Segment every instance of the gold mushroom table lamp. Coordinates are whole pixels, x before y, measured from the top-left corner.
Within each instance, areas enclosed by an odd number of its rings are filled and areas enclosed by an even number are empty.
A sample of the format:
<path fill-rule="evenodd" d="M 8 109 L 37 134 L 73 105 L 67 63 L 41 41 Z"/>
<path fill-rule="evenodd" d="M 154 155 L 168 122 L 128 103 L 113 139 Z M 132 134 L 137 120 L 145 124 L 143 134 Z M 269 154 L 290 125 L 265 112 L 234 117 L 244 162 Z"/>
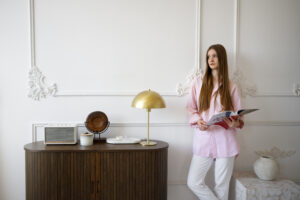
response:
<path fill-rule="evenodd" d="M 156 145 L 157 143 L 153 141 L 149 141 L 149 118 L 151 110 L 151 109 L 158 108 L 165 108 L 166 106 L 164 101 L 162 97 L 157 92 L 149 90 L 143 91 L 136 95 L 132 103 L 132 107 L 137 108 L 144 108 L 146 109 L 148 114 L 147 127 L 147 141 L 142 141 L 140 144 L 144 146 L 147 146 Z"/>

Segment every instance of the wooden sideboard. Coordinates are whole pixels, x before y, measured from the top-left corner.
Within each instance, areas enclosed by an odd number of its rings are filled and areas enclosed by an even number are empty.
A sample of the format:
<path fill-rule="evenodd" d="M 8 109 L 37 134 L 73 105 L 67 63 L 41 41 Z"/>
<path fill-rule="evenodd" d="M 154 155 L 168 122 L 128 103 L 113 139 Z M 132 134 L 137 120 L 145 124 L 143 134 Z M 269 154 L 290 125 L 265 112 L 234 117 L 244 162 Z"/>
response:
<path fill-rule="evenodd" d="M 36 142 L 25 145 L 26 179 L 26 200 L 93 200 L 97 199 L 104 200 L 167 200 L 167 170 L 168 144 L 157 140 L 158 144 L 154 146 L 142 146 L 139 144 L 117 145 L 102 143 L 97 143 L 88 147 L 83 147 L 78 144 L 74 145 L 44 145 L 43 142 Z"/>

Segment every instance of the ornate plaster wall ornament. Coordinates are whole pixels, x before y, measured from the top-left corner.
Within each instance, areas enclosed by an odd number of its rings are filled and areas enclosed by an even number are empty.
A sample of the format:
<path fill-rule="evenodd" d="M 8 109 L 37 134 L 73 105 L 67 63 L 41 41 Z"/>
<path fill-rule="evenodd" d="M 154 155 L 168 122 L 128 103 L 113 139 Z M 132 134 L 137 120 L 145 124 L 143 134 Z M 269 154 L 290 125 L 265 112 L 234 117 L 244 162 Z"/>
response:
<path fill-rule="evenodd" d="M 232 81 L 238 85 L 242 97 L 246 97 L 247 95 L 252 96 L 254 96 L 256 93 L 257 92 L 256 85 L 252 84 L 248 84 L 246 81 L 246 79 L 243 75 L 242 71 L 237 67 L 236 67 L 231 77 Z M 199 76 L 203 77 L 204 73 L 204 70 L 201 68 L 196 67 L 187 75 L 185 83 L 180 83 L 177 85 L 176 90 L 178 96 L 183 96 L 187 94 L 189 92 L 192 82 Z"/>
<path fill-rule="evenodd" d="M 195 67 L 194 67 L 191 72 L 187 75 L 186 80 L 184 83 L 181 83 L 177 84 L 176 89 L 177 95 L 179 96 L 183 96 L 189 93 L 190 88 L 192 83 L 196 78 L 200 76 L 202 77 L 204 73 L 202 69 L 203 68 Z"/>
<path fill-rule="evenodd" d="M 300 96 L 300 84 L 299 83 L 295 83 L 293 88 L 293 92 L 295 96 Z"/>
<path fill-rule="evenodd" d="M 29 97 L 35 100 L 40 100 L 41 98 L 45 98 L 48 96 L 53 96 L 56 94 L 57 90 L 57 85 L 55 84 L 48 86 L 45 82 L 45 77 L 38 68 L 39 67 L 33 66 L 30 71 L 29 74 L 29 84 L 30 90 L 28 96 Z"/>
<path fill-rule="evenodd" d="M 242 71 L 238 68 L 240 67 L 236 67 L 232 75 L 232 81 L 237 84 L 240 90 L 240 94 L 242 97 L 246 97 L 247 95 L 252 96 L 254 96 L 255 95 L 257 91 L 256 86 L 255 84 L 249 84 L 247 83 L 247 79 L 244 77 Z"/>
<path fill-rule="evenodd" d="M 269 156 L 275 158 L 273 159 L 282 158 L 289 157 L 295 154 L 296 152 L 295 150 L 285 151 L 283 151 L 276 147 L 273 147 L 273 148 L 269 150 L 259 151 L 255 151 L 255 153 L 259 156 Z"/>

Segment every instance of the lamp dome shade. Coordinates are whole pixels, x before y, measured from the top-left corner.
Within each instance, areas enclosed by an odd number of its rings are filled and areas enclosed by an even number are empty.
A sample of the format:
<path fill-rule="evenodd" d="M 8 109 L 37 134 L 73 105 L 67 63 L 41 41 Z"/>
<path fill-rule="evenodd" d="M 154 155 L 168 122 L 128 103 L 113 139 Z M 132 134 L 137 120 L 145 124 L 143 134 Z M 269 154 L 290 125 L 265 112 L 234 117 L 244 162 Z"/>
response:
<path fill-rule="evenodd" d="M 159 94 L 156 92 L 152 91 L 149 89 L 150 90 L 143 91 L 136 95 L 132 103 L 132 107 L 139 108 L 144 108 L 148 109 L 157 108 L 165 108 L 166 106 L 164 101 L 160 94 Z"/>

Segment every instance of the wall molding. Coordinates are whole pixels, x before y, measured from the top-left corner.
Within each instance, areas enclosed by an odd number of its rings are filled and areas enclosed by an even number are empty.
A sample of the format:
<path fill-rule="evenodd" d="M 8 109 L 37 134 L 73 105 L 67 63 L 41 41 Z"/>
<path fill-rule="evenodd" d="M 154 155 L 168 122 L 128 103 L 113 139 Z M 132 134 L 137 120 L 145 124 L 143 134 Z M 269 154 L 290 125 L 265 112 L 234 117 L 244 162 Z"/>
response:
<path fill-rule="evenodd" d="M 133 96 L 138 95 L 136 94 L 140 92 L 134 91 L 123 91 L 109 92 L 89 91 L 63 91 L 59 93 L 52 95 L 55 97 L 79 97 L 100 96 Z M 177 94 L 176 92 L 160 91 L 160 95 L 165 96 L 177 96 Z"/>
<path fill-rule="evenodd" d="M 272 97 L 300 97 L 300 83 L 294 83 L 292 89 L 289 91 L 262 92 L 257 92 L 257 86 L 253 83 L 249 83 L 243 73 L 238 64 L 240 40 L 240 0 L 234 0 L 234 19 L 233 34 L 234 32 L 233 41 L 233 55 L 234 53 L 232 79 L 238 86 L 240 90 L 241 97 L 265 97 L 267 98 Z M 182 96 L 188 94 L 193 80 L 199 76 L 203 76 L 205 68 L 200 65 L 200 57 L 201 35 L 200 27 L 201 17 L 201 4 L 202 0 L 199 0 L 197 5 L 199 12 L 197 18 L 200 21 L 197 27 L 199 34 L 196 41 L 199 48 L 197 48 L 196 58 L 197 62 L 193 70 L 186 76 L 185 83 L 178 83 L 177 90 L 178 96 Z"/>
<path fill-rule="evenodd" d="M 36 65 L 36 58 L 35 37 L 35 19 L 34 4 L 34 0 L 30 0 L 30 39 L 31 59 L 31 68 L 29 72 L 29 92 L 28 97 L 29 97 L 35 100 L 40 100 L 41 98 L 45 98 L 48 96 L 54 96 L 57 92 L 57 85 L 53 84 L 50 86 L 45 82 L 46 78 L 39 69 Z"/>
<path fill-rule="evenodd" d="M 263 93 L 257 92 L 254 94 L 248 96 L 255 97 L 261 97 L 270 98 L 275 97 L 273 98 L 278 97 L 278 98 L 283 97 L 300 97 L 297 93 L 290 91 L 292 92 L 284 91 L 278 91 L 274 92 L 265 92 Z"/>
<path fill-rule="evenodd" d="M 300 121 L 247 121 L 247 123 L 245 123 L 245 126 L 300 126 Z M 47 122 L 49 123 L 43 122 L 36 122 L 32 123 L 32 142 L 37 141 L 37 129 L 43 127 L 48 124 L 63 124 L 67 123 L 78 124 L 78 127 L 85 127 L 84 123 L 80 122 L 58 122 L 60 123 L 54 122 Z M 182 123 L 178 122 L 172 123 L 157 123 L 153 122 L 155 123 L 150 123 L 150 127 L 190 127 L 189 123 Z M 147 127 L 147 123 L 127 122 L 123 122 L 125 123 L 110 123 L 110 127 Z"/>
<path fill-rule="evenodd" d="M 240 0 L 235 0 L 234 3 L 234 22 L 233 31 L 234 35 L 233 42 L 233 50 L 234 54 L 233 65 L 234 71 L 233 69 L 232 79 L 238 86 L 240 90 L 240 93 L 242 97 L 250 96 L 254 96 L 257 92 L 256 85 L 247 83 L 242 71 L 239 66 L 238 63 L 239 54 L 240 38 Z"/>
<path fill-rule="evenodd" d="M 29 92 L 28 97 L 36 100 L 40 100 L 51 96 L 54 97 L 75 97 L 108 96 L 134 96 L 141 91 L 110 91 L 106 92 L 98 91 L 75 91 L 77 90 L 60 91 L 56 83 L 49 85 L 46 82 L 46 77 L 39 68 L 36 64 L 36 60 L 35 27 L 35 0 L 29 0 L 30 4 L 30 27 L 31 61 L 31 68 L 29 72 Z M 199 67 L 200 46 L 200 42 L 199 38 L 200 34 L 200 25 L 199 21 L 200 13 L 200 0 L 195 0 L 197 5 L 196 8 L 196 20 L 195 27 L 196 25 L 195 38 L 196 36 L 195 52 L 196 56 L 195 57 L 195 65 Z M 183 93 L 188 93 L 184 91 L 186 91 L 190 84 L 189 83 L 183 84 L 179 83 L 174 91 L 158 91 L 163 96 L 175 96 L 173 97 L 183 96 Z"/>
<path fill-rule="evenodd" d="M 233 43 L 234 61 L 233 59 L 234 64 L 233 65 L 234 71 L 232 75 L 232 80 L 238 85 L 242 97 L 251 96 L 255 97 L 256 93 L 256 86 L 253 84 L 250 85 L 246 83 L 246 79 L 243 75 L 242 71 L 239 68 L 237 64 L 238 63 L 239 43 L 239 29 L 240 11 L 239 0 L 235 0 L 234 3 L 234 27 L 233 25 L 234 31 L 233 29 L 234 35 Z M 201 27 L 201 7 L 202 1 L 200 0 L 198 2 L 197 8 L 199 11 L 197 17 L 199 21 L 197 27 L 197 29 L 199 33 L 196 40 L 199 47 L 198 49 L 197 47 L 196 58 L 196 63 L 194 69 L 186 76 L 185 83 L 179 83 L 177 87 L 177 92 L 179 96 L 187 95 L 189 91 L 192 83 L 198 76 L 203 77 L 205 69 L 205 68 L 201 66 L 200 58 L 201 36 L 200 25 Z"/>
<path fill-rule="evenodd" d="M 234 69 L 232 80 L 239 86 L 242 98 L 248 96 L 253 97 L 300 97 L 300 84 L 298 83 L 294 83 L 290 91 L 285 91 L 263 92 L 258 92 L 256 84 L 252 83 L 247 83 L 247 78 L 245 77 L 240 69 L 238 60 L 239 56 L 240 34 L 240 0 L 235 0 L 234 3 L 235 10 L 234 19 Z"/>
<path fill-rule="evenodd" d="M 247 126 L 247 125 L 256 126 L 300 126 L 300 121 L 246 121 L 248 122 L 244 124 Z M 125 122 L 121 123 L 110 123 L 110 127 L 147 127 L 147 123 L 131 122 Z M 190 126 L 189 123 L 174 122 L 168 123 L 159 123 L 151 122 L 150 125 L 150 127 L 171 127 Z M 61 123 L 53 122 L 47 122 L 49 123 L 43 122 L 37 122 L 31 124 L 35 127 L 42 127 L 48 124 L 62 124 L 69 123 L 76 124 L 80 127 L 85 127 L 84 123 L 80 122 L 59 122 Z"/>
<path fill-rule="evenodd" d="M 196 29 L 195 42 L 196 40 L 195 49 L 196 49 L 195 54 L 195 64 L 194 66 L 185 78 L 185 81 L 183 82 L 178 83 L 176 87 L 177 95 L 179 96 L 183 96 L 188 94 L 190 90 L 190 88 L 194 80 L 199 76 L 203 77 L 202 76 L 204 75 L 204 71 L 201 66 L 200 63 L 200 57 L 201 37 L 201 10 L 202 0 L 196 0 Z"/>
<path fill-rule="evenodd" d="M 29 92 L 28 97 L 37 100 L 51 96 L 54 97 L 80 97 L 103 96 L 135 96 L 139 91 L 110 91 L 106 92 L 96 91 L 59 91 L 57 84 L 54 83 L 50 85 L 46 83 L 46 77 L 36 64 L 35 28 L 35 11 L 34 4 L 35 0 L 29 0 L 30 4 L 30 27 L 31 61 L 31 68 L 29 72 Z M 233 41 L 234 57 L 232 80 L 239 86 L 241 95 L 243 97 L 264 97 L 268 98 L 281 97 L 300 97 L 300 83 L 294 83 L 293 88 L 289 91 L 262 92 L 258 92 L 255 84 L 251 83 L 249 84 L 238 64 L 240 39 L 240 0 L 234 0 L 234 37 Z M 192 83 L 197 76 L 203 76 L 204 72 L 204 68 L 201 66 L 200 61 L 201 33 L 201 19 L 202 0 L 196 0 L 195 41 L 196 41 L 195 48 L 195 65 L 186 77 L 184 82 L 179 82 L 176 86 L 176 91 L 164 91 L 158 92 L 163 96 L 167 96 L 180 97 L 188 94 Z"/>
<path fill-rule="evenodd" d="M 300 121 L 247 121 L 247 123 L 245 123 L 245 126 L 300 126 Z M 58 122 L 60 123 L 54 122 L 47 122 L 49 123 L 43 122 L 35 122 L 33 123 L 32 124 L 32 141 L 36 141 L 37 137 L 37 129 L 43 127 L 48 124 L 63 124 L 67 123 L 78 124 L 78 127 L 85 127 L 84 123 L 80 122 Z M 178 122 L 172 123 L 155 123 L 155 122 L 150 124 L 150 127 L 190 127 L 189 123 L 182 123 Z M 129 122 L 126 122 L 122 123 L 110 123 L 110 127 L 147 127 L 147 123 Z"/>

